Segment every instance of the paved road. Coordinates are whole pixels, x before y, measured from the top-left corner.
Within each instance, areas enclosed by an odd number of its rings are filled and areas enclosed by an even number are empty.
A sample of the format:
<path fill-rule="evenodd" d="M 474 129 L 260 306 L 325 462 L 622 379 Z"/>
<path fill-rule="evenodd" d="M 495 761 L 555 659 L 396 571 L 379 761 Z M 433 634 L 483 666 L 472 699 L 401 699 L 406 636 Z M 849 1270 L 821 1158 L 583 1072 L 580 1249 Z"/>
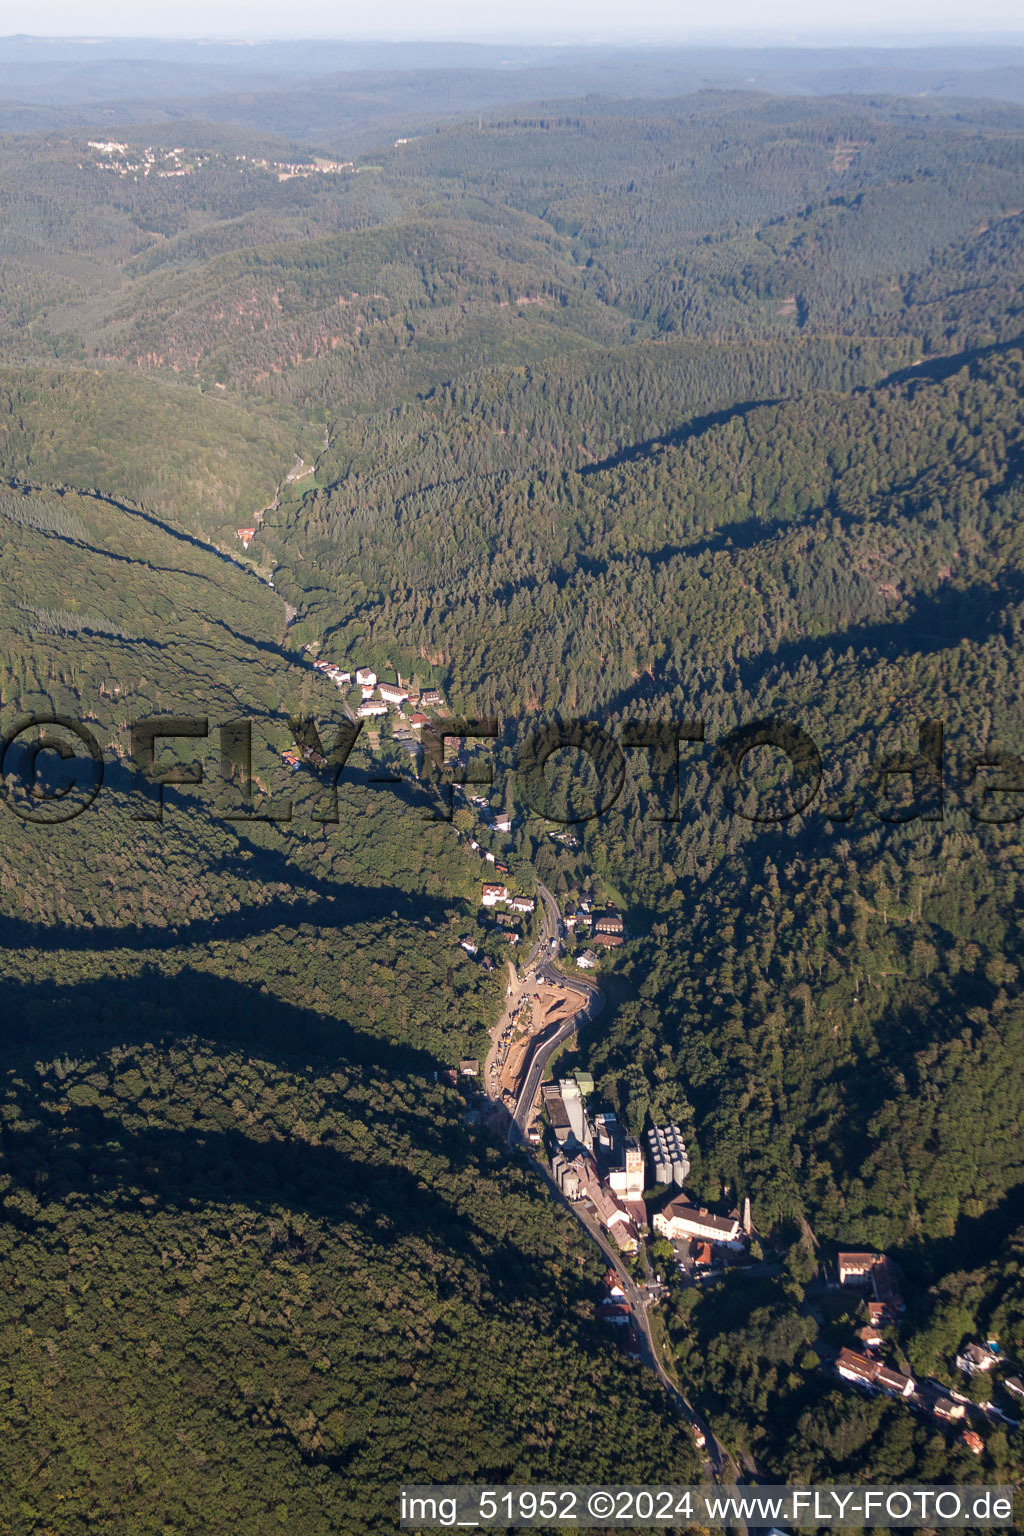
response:
<path fill-rule="evenodd" d="M 536 1048 L 509 1127 L 508 1144 L 513 1148 L 522 1143 L 545 1069 L 553 1052 L 584 1022 L 594 1018 L 605 1004 L 603 995 L 596 983 L 581 975 L 568 976 L 558 965 L 563 937 L 559 910 L 553 894 L 537 879 L 540 920 L 540 932 L 521 971 L 522 981 L 532 972 L 549 985 L 577 992 L 584 1007 Z M 569 1202 L 554 1181 L 542 1157 L 535 1160 L 550 1195 L 580 1223 L 619 1278 L 644 1350 L 645 1364 L 654 1371 L 674 1405 L 694 1433 L 704 1435 L 706 1471 L 712 1479 L 740 1480 L 727 1452 L 669 1376 L 657 1354 L 650 1323 L 647 1292 L 636 1285 L 615 1245 L 582 1202 Z M 495 1037 L 495 1041 L 523 989 L 521 984 L 510 998 Z"/>
<path fill-rule="evenodd" d="M 542 1159 L 537 1160 L 551 1196 L 578 1220 L 618 1276 L 644 1348 L 646 1366 L 654 1371 L 676 1408 L 694 1432 L 704 1435 L 707 1471 L 718 1479 L 730 1465 L 728 1454 L 667 1373 L 657 1353 L 648 1314 L 648 1295 L 635 1284 L 615 1245 L 582 1202 L 569 1202 L 558 1188 Z M 537 1048 L 508 1133 L 510 1147 L 521 1143 L 549 1057 L 580 1024 L 597 1016 L 605 1001 L 597 984 L 583 976 L 569 976 L 556 964 L 561 953 L 562 928 L 559 910 L 553 894 L 538 879 L 536 883 L 542 914 L 542 957 L 535 970 L 548 985 L 561 986 L 580 995 L 584 1008 Z"/>
<path fill-rule="evenodd" d="M 565 989 L 578 995 L 583 1006 L 550 1037 L 538 1043 L 518 1099 L 508 1134 L 509 1145 L 514 1146 L 521 1142 L 531 1116 L 546 1065 L 551 1056 L 575 1031 L 577 1026 L 595 1017 L 603 1005 L 603 995 L 594 983 L 581 977 L 569 977 L 555 963 L 561 952 L 561 921 L 556 899 L 538 879 L 536 885 L 540 906 L 540 937 L 531 954 L 540 956 L 535 965 L 535 974 L 550 986 Z"/>
<path fill-rule="evenodd" d="M 509 1126 L 508 1139 L 510 1147 L 516 1146 L 524 1139 L 526 1127 L 531 1117 L 546 1065 L 552 1053 L 574 1033 L 581 1016 L 577 1014 L 560 1026 L 555 1033 L 537 1044 Z"/>
<path fill-rule="evenodd" d="M 648 1314 L 648 1300 L 645 1292 L 638 1287 L 626 1267 L 620 1254 L 596 1220 L 581 1202 L 569 1202 L 552 1178 L 545 1164 L 538 1159 L 538 1164 L 551 1197 L 569 1211 L 584 1228 L 618 1277 L 644 1347 L 646 1366 L 655 1372 L 677 1410 L 693 1430 L 703 1434 L 706 1444 L 706 1464 L 712 1476 L 719 1478 L 729 1463 L 728 1455 L 705 1422 L 671 1380 L 657 1355 Z"/>

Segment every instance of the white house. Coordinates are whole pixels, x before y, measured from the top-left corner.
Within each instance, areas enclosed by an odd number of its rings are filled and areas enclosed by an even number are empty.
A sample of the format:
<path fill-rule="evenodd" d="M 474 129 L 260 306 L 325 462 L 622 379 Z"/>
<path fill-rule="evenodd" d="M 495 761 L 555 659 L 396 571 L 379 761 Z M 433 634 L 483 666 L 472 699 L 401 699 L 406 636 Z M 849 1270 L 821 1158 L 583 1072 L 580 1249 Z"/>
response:
<path fill-rule="evenodd" d="M 377 675 L 371 668 L 357 668 L 355 676 L 356 681 L 359 685 L 373 689 L 377 683 Z"/>
<path fill-rule="evenodd" d="M 484 883 L 482 887 L 481 904 L 488 907 L 492 907 L 500 902 L 508 902 L 508 888 L 502 884 L 492 884 Z"/>
<path fill-rule="evenodd" d="M 391 705 L 397 706 L 409 698 L 408 692 L 398 686 L 387 683 L 380 683 L 378 690 L 381 698 Z"/>
<path fill-rule="evenodd" d="M 372 700 L 363 703 L 358 706 L 356 713 L 359 718 L 365 718 L 387 714 L 387 705 L 381 702 Z"/>
<path fill-rule="evenodd" d="M 999 1356 L 987 1347 L 971 1342 L 956 1357 L 957 1368 L 968 1375 L 983 1374 L 990 1372 L 999 1360 Z"/>
<path fill-rule="evenodd" d="M 883 1365 L 879 1367 L 875 1379 L 875 1384 L 884 1390 L 891 1392 L 898 1396 L 910 1397 L 916 1389 L 916 1383 L 914 1379 Z"/>
<path fill-rule="evenodd" d="M 860 1385 L 873 1386 L 878 1372 L 879 1366 L 877 1361 L 844 1347 L 840 1350 L 836 1364 L 838 1374 L 848 1380 Z"/>

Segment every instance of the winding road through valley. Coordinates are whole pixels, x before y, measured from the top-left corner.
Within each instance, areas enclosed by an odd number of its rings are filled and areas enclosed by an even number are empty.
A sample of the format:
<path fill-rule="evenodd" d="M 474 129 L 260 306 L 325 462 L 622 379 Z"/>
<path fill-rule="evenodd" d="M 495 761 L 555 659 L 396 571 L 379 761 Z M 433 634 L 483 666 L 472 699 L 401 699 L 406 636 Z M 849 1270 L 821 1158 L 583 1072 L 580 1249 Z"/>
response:
<path fill-rule="evenodd" d="M 535 877 L 539 909 L 539 932 L 518 974 L 510 964 L 511 978 L 504 1012 L 494 1030 L 484 1072 L 484 1082 L 490 1092 L 491 1073 L 504 1031 L 524 994 L 538 981 L 579 994 L 581 1007 L 551 1034 L 537 1041 L 508 1126 L 507 1139 L 511 1150 L 526 1143 L 525 1131 L 532 1117 L 543 1076 L 550 1058 L 584 1022 L 594 1019 L 604 1006 L 604 997 L 598 986 L 587 978 L 568 976 L 558 964 L 562 949 L 563 928 L 557 902 L 550 890 Z M 652 1298 L 650 1287 L 637 1285 L 611 1239 L 583 1202 L 569 1202 L 555 1183 L 542 1156 L 534 1159 L 550 1196 L 580 1223 L 620 1282 L 643 1348 L 643 1363 L 656 1374 L 673 1403 L 694 1434 L 704 1438 L 707 1474 L 718 1481 L 727 1476 L 738 1483 L 739 1477 L 725 1448 L 671 1379 L 659 1357 L 648 1313 Z"/>

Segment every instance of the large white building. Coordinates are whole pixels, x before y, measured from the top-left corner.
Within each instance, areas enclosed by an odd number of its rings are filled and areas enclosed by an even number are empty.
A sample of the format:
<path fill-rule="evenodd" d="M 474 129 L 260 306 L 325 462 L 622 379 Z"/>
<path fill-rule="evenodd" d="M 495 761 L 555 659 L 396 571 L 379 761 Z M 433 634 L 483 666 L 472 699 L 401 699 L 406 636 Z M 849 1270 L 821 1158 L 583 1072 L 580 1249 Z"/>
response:
<path fill-rule="evenodd" d="M 672 1240 L 684 1238 L 694 1238 L 715 1243 L 730 1243 L 738 1240 L 741 1228 L 738 1216 L 722 1217 L 713 1215 L 704 1208 L 693 1207 L 681 1196 L 669 1202 L 664 1209 L 653 1217 L 654 1231 Z"/>

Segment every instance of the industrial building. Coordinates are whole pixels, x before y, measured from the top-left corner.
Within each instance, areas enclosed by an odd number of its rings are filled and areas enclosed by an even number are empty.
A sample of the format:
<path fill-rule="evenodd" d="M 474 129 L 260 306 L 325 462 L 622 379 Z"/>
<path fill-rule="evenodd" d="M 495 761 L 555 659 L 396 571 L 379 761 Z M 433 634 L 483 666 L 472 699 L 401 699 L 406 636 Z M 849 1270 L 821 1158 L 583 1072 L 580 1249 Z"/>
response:
<path fill-rule="evenodd" d="M 570 1154 L 581 1149 L 589 1151 L 594 1143 L 585 1110 L 585 1101 L 579 1085 L 574 1079 L 566 1078 L 555 1084 L 545 1084 L 542 1091 L 552 1128 L 560 1150 L 569 1150 Z"/>
<path fill-rule="evenodd" d="M 644 1185 L 644 1160 L 640 1146 L 632 1137 L 626 1137 L 624 1142 L 622 1166 L 610 1168 L 608 1179 L 609 1186 L 615 1194 L 628 1200 L 637 1200 L 643 1195 Z"/>
<path fill-rule="evenodd" d="M 652 1170 L 652 1182 L 658 1184 L 675 1184 L 682 1187 L 690 1171 L 690 1162 L 682 1135 L 678 1126 L 672 1124 L 662 1127 L 652 1127 L 647 1133 L 648 1153 Z"/>

